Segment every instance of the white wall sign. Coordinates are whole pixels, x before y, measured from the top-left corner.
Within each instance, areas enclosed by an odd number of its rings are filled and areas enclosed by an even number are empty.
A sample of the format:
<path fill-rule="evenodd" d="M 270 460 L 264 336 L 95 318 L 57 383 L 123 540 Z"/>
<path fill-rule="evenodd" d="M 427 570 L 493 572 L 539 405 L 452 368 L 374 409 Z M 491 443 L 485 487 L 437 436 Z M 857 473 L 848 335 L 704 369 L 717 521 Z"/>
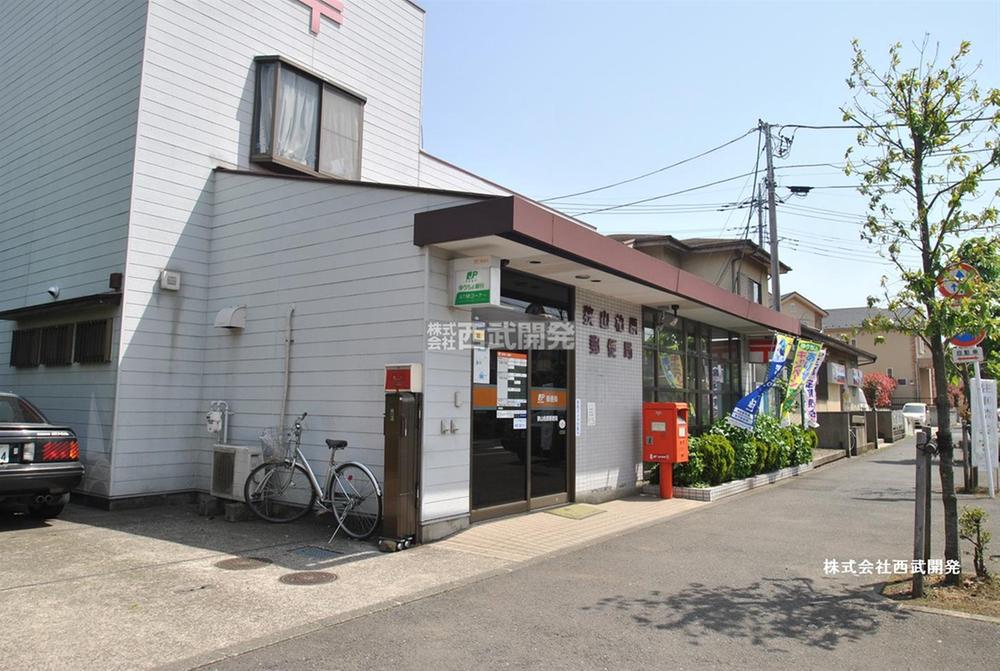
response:
<path fill-rule="evenodd" d="M 467 308 L 490 305 L 500 306 L 500 262 L 498 258 L 489 256 L 463 257 L 451 260 L 449 264 L 451 302 L 451 306 Z"/>
<path fill-rule="evenodd" d="M 587 426 L 591 427 L 596 426 L 596 402 L 587 402 Z"/>
<path fill-rule="evenodd" d="M 578 437 L 582 435 L 582 427 L 583 423 L 582 410 L 582 400 L 578 398 L 575 401 L 575 435 Z"/>

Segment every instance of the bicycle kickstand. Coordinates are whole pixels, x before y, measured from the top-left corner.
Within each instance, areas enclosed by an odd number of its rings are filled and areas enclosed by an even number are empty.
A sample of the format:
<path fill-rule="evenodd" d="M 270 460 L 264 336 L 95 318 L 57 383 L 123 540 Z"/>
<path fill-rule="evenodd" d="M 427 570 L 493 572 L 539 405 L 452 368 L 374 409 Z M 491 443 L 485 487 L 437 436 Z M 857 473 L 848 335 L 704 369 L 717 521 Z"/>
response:
<path fill-rule="evenodd" d="M 328 544 L 332 544 L 335 538 L 343 526 L 343 522 L 338 519 L 338 524 L 333 534 L 329 539 Z"/>

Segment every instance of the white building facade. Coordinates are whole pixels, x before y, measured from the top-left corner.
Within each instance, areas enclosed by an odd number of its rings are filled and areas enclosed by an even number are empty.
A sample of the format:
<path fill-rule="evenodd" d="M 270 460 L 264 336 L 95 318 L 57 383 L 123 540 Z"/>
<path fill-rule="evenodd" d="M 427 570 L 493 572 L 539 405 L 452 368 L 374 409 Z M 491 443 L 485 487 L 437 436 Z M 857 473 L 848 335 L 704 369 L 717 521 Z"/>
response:
<path fill-rule="evenodd" d="M 13 1 L 1 26 L 0 124 L 10 158 L 0 166 L 0 352 L 10 353 L 10 366 L 0 369 L 0 385 L 27 396 L 52 418 L 76 428 L 87 475 L 79 493 L 106 506 L 210 490 L 213 439 L 203 428 L 209 403 L 225 399 L 233 411 L 229 442 L 253 444 L 261 431 L 308 411 L 304 447 L 318 467 L 326 458 L 323 438 L 344 438 L 352 445 L 344 456 L 370 463 L 381 477 L 384 365 L 414 362 L 424 367 L 420 518 L 430 539 L 476 519 L 476 483 L 491 473 L 476 466 L 477 421 L 472 352 L 427 350 L 428 323 L 470 321 L 470 311 L 453 307 L 448 285 L 449 261 L 458 256 L 491 256 L 506 260 L 505 272 L 537 277 L 567 288 L 567 321 L 581 322 L 584 306 L 624 318 L 625 329 L 579 324 L 575 352 L 566 355 L 559 423 L 565 423 L 562 499 L 596 500 L 633 492 L 641 470 L 638 433 L 642 398 L 642 306 L 681 305 L 687 315 L 742 334 L 797 329 L 797 324 L 738 297 L 723 297 L 690 276 L 656 259 L 615 258 L 625 246 L 422 151 L 420 133 L 424 11 L 405 0 L 112 0 L 44 5 Z M 214 327 L 220 309 L 246 305 L 244 329 Z M 485 220 L 507 207 L 495 229 L 448 224 L 451 214 Z M 287 410 L 281 407 L 288 322 L 292 329 Z M 421 214 L 441 213 L 418 232 Z M 539 226 L 570 240 L 544 239 Z M 578 418 L 593 402 L 596 417 Z M 604 347 L 591 354 L 592 335 Z"/>

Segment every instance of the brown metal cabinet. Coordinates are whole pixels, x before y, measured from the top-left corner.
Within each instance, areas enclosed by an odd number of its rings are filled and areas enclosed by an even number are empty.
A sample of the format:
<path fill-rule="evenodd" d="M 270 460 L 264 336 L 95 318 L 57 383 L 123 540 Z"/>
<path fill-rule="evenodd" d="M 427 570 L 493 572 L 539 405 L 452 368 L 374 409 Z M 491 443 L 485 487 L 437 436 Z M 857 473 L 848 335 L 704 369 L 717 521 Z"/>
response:
<path fill-rule="evenodd" d="M 401 539 L 414 537 L 418 534 L 419 468 L 421 441 L 421 424 L 420 395 L 408 392 L 386 394 L 384 425 L 385 446 L 383 537 Z"/>

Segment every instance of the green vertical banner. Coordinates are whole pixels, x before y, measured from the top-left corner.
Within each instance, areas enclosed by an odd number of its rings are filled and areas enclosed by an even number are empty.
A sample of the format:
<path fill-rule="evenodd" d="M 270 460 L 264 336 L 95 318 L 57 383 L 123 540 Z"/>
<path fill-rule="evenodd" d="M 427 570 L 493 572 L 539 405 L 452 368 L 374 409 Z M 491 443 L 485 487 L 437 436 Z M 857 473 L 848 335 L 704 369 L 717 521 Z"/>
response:
<path fill-rule="evenodd" d="M 804 386 L 815 370 L 819 361 L 822 347 L 819 343 L 806 340 L 798 340 L 792 360 L 791 369 L 787 387 L 779 414 L 779 419 L 783 420 L 789 413 L 793 407 L 799 392 Z"/>

